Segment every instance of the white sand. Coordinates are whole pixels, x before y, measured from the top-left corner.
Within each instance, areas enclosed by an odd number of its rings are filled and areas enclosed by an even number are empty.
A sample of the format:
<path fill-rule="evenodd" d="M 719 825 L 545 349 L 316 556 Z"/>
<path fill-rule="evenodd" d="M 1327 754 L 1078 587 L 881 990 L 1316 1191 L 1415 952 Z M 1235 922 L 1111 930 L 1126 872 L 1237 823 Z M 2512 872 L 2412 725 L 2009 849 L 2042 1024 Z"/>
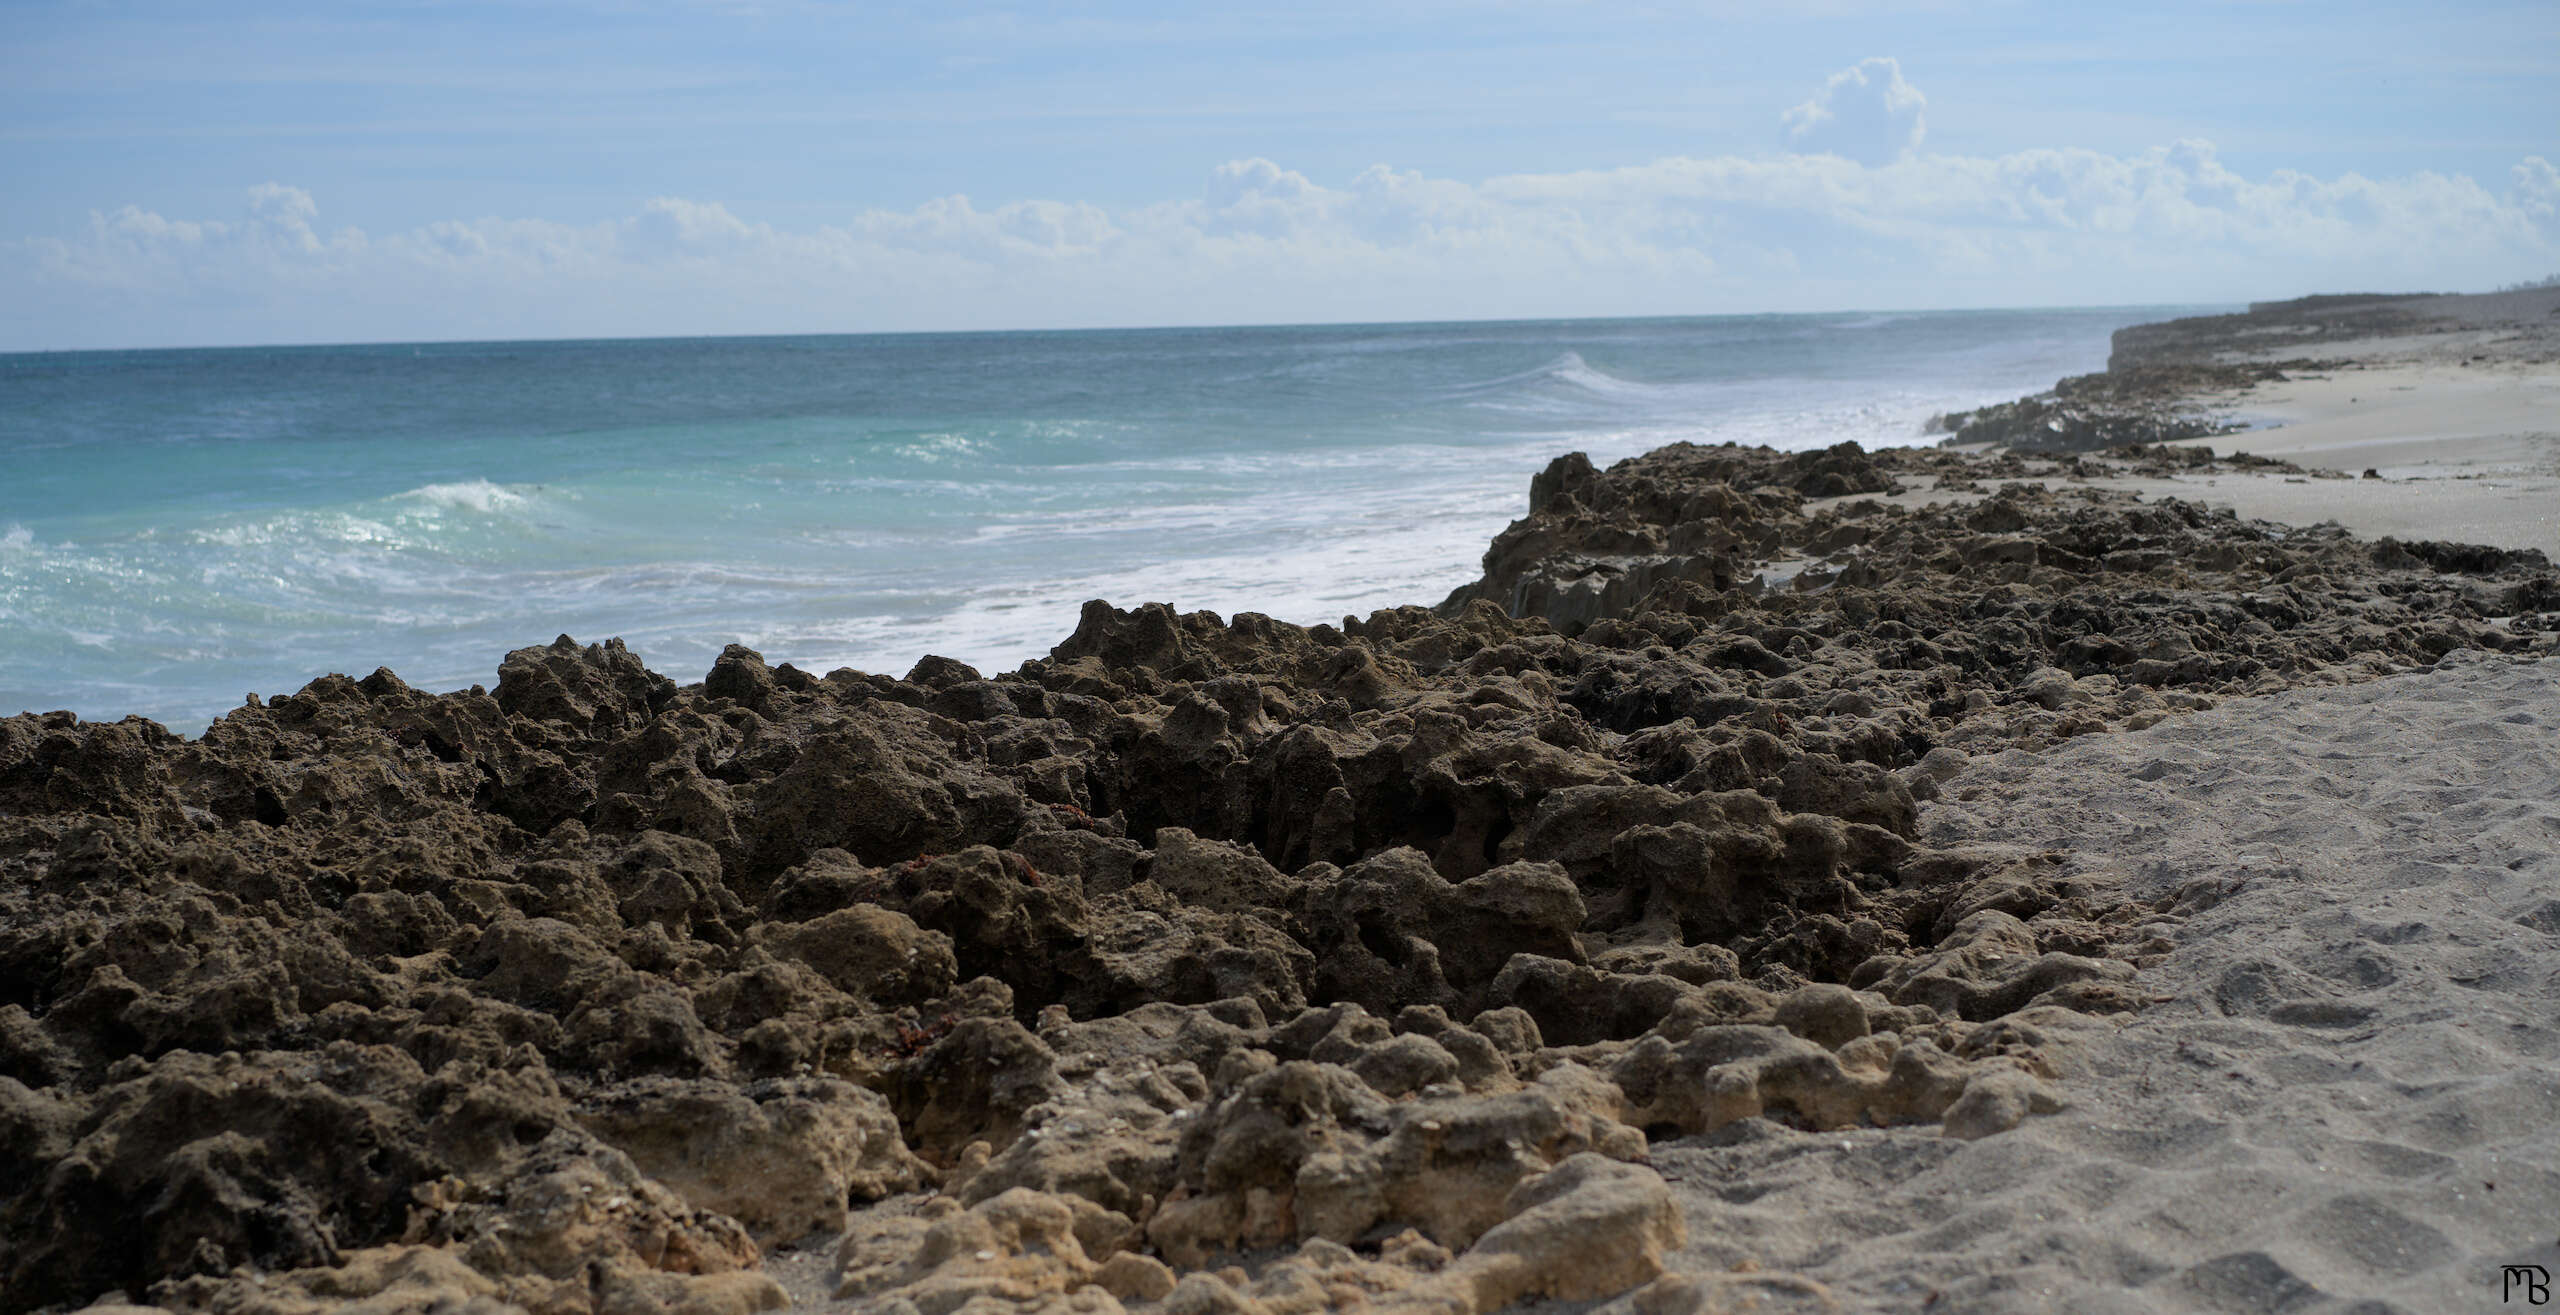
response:
<path fill-rule="evenodd" d="M 2481 1311 L 2526 1309 L 2500 1304 L 2501 1265 L 2534 1262 L 2560 1273 L 2560 665 L 2455 655 L 2433 672 L 2241 701 L 2142 732 L 2078 738 L 2045 754 L 1976 760 L 1921 822 L 1932 842 L 2050 845 L 2084 871 L 2115 871 L 2143 898 L 2185 890 L 2211 903 L 2162 924 L 2176 948 L 2141 980 L 2166 1001 L 2126 1020 L 2081 1029 L 2063 1085 L 2073 1107 L 1977 1143 L 1950 1141 L 1913 1128 L 1806 1135 L 1753 1119 L 1716 1137 L 1657 1144 L 1656 1161 L 1684 1195 L 1693 1241 L 1675 1267 L 1710 1274 L 1741 1263 L 1802 1273 L 1830 1291 L 1757 1285 L 1770 1310 L 1985 1311 Z"/>
<path fill-rule="evenodd" d="M 2539 465 L 2521 470 L 2498 455 L 2506 446 L 2497 440 L 2441 440 L 2435 449 L 2441 475 L 2402 475 L 2384 480 L 2349 480 L 2224 473 L 2208 477 L 2095 479 L 2090 486 L 2132 490 L 2149 499 L 2174 497 L 2232 510 L 2241 517 L 2304 526 L 2334 521 L 2365 539 L 2440 540 L 2538 550 L 2560 563 L 2560 437 L 2541 439 Z M 2361 457 L 2331 453 L 2286 454 L 2289 461 L 2336 469 Z M 2221 449 L 2276 455 L 2244 434 L 2220 439 Z"/>
<path fill-rule="evenodd" d="M 2236 417 L 2260 428 L 2213 442 L 2219 451 L 2234 449 L 2355 473 L 2370 467 L 2391 478 L 2441 477 L 2457 467 L 2524 469 L 2548 466 L 2556 454 L 2549 445 L 2560 440 L 2560 369 L 2512 365 L 2471 367 L 2425 362 L 2369 366 L 2269 383 L 2232 397 Z"/>
<path fill-rule="evenodd" d="M 2307 350 L 2351 354 L 2359 365 L 2275 382 L 2211 399 L 2257 429 L 2203 441 L 2219 452 L 2241 451 L 2352 476 L 2373 469 L 2381 479 L 2347 481 L 2252 475 L 2109 481 L 2103 484 L 2232 507 L 2239 515 L 2298 525 L 2335 521 L 2366 538 L 2442 539 L 2540 550 L 2560 561 L 2560 362 L 2547 335 L 2528 337 L 2508 328 L 2361 340 Z"/>
<path fill-rule="evenodd" d="M 2560 361 L 2510 360 L 2475 367 L 2448 360 L 2401 361 L 2388 358 L 2377 364 L 2272 383 L 2211 399 L 2235 416 L 2267 427 L 2195 441 L 2225 455 L 2244 452 L 2350 477 L 2219 472 L 2160 477 L 2065 478 L 2058 471 L 2042 482 L 2132 491 L 2147 499 L 2174 497 L 2292 526 L 2335 522 L 2366 539 L 2445 540 L 2541 551 L 2560 564 Z M 1914 507 L 1980 497 L 1923 486 L 1882 500 Z M 2397 340 L 2367 340 L 2348 345 L 2361 350 L 2377 342 L 2387 351 Z"/>

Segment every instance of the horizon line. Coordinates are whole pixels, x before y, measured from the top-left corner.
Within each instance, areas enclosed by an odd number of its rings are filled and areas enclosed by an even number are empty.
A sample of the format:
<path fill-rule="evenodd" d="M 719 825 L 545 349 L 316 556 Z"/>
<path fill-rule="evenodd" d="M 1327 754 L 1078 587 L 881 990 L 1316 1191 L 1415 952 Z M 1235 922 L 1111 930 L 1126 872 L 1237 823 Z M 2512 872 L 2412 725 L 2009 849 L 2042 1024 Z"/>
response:
<path fill-rule="evenodd" d="M 1190 331 L 1328 329 L 1624 323 L 1858 315 L 1925 315 L 2174 309 L 2253 305 L 2265 298 L 2246 301 L 2187 301 L 1871 308 L 1807 311 L 1757 311 L 1684 314 L 1524 316 L 1478 318 L 1144 324 L 954 329 L 878 330 L 505 338 L 394 339 L 223 344 L 181 343 L 108 347 L 0 348 L 0 357 L 153 352 L 218 352 L 410 347 L 440 347 L 601 343 L 733 342 L 817 338 L 893 338 L 998 336 L 1041 334 L 1157 333 Z M 2463 294 L 2411 293 L 2304 294 L 2390 298 Z"/>

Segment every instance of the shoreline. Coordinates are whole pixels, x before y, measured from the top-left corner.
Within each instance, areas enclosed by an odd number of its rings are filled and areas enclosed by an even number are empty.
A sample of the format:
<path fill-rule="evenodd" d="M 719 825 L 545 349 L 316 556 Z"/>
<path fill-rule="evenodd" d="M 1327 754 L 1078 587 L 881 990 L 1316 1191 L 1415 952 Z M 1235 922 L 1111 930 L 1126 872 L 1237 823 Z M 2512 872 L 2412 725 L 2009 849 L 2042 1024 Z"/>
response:
<path fill-rule="evenodd" d="M 2167 442 L 2288 462 L 2302 470 L 2214 471 L 2202 477 L 2161 479 L 2118 469 L 2092 482 L 2147 495 L 2199 498 L 2249 516 L 2302 526 L 2332 521 L 2366 537 L 2448 537 L 2560 557 L 2560 288 L 2475 296 L 2309 298 L 2254 306 L 2246 314 L 2175 320 L 2118 331 L 2106 374 L 2064 382 L 2059 398 L 2078 390 L 2105 400 L 2075 415 L 2072 449 L 2101 460 L 2121 437 L 2155 442 L 2166 416 L 2212 432 Z M 2325 474 L 2357 477 L 2355 484 L 2317 478 Z M 2231 373 L 2268 376 L 2233 384 Z M 2029 437 L 2021 450 L 2043 450 Z"/>
<path fill-rule="evenodd" d="M 364 353 L 322 352 L 289 367 L 205 360 L 166 380 L 122 367 L 31 393 L 19 429 L 76 441 L 86 420 L 56 402 L 98 391 L 178 412 L 177 431 L 217 433 L 235 411 L 252 417 L 234 452 L 183 441 L 168 462 L 117 478 L 112 443 L 79 445 L 0 513 L 0 587 L 26 623 L 0 638 L 0 713 L 67 708 L 106 719 L 134 711 L 195 733 L 253 691 L 287 693 L 316 672 L 390 666 L 424 689 L 491 683 L 505 651 L 558 633 L 617 636 L 665 670 L 696 678 L 731 641 L 820 672 L 841 666 L 899 674 L 928 652 L 998 671 L 1043 654 L 1071 629 L 1084 598 L 1160 598 L 1311 623 L 1437 597 L 1473 577 L 1483 545 L 1518 513 L 1522 485 L 1560 451 L 1584 446 L 1605 463 L 1679 438 L 1900 443 L 1920 412 L 1973 403 L 2100 363 L 2126 315 L 2024 313 L 1845 325 L 1849 317 L 1455 331 L 1385 330 L 914 347 L 811 342 L 477 353 L 370 363 Z M 446 400 L 369 419 L 354 380 L 377 368 L 406 395 Z M 770 399 L 770 418 L 729 417 L 749 380 Z M 291 414 L 259 412 L 258 393 L 311 392 Z M 218 465 L 199 486 L 166 477 L 198 460 Z M 1215 397 L 1194 390 L 1241 365 Z M 380 430 L 363 441 L 303 441 Z"/>
<path fill-rule="evenodd" d="M 1464 1313 L 1547 1299 L 1643 1311 L 1913 1309 L 1943 1291 L 1981 1309 L 2208 1308 L 2295 1290 L 2440 1297 L 2522 1244 L 2514 1222 L 2400 1190 L 2419 1154 L 2523 1157 L 2513 1209 L 2560 1202 L 2560 1164 L 2500 1121 L 2560 1071 L 2560 1023 L 2530 989 L 2559 968 L 2540 867 L 2433 876 L 2443 856 L 2412 839 L 2387 879 L 2326 856 L 2270 877 L 2250 844 L 2331 855 L 2328 808 L 2368 840 L 2460 783 L 2471 744 L 2539 764 L 2560 604 L 2546 549 L 2455 533 L 2383 541 L 2214 503 L 2335 508 L 2346 492 L 2456 486 L 2455 529 L 2481 524 L 2494 479 L 2359 479 L 2319 465 L 2395 414 L 2337 410 L 2329 380 L 2284 379 L 2249 396 L 2290 416 L 2298 448 L 2221 458 L 2175 442 L 2103 454 L 1670 446 L 1607 467 L 1560 456 L 1456 594 L 1331 626 L 1093 602 L 1049 657 L 994 676 L 930 656 L 905 675 L 803 672 L 733 645 L 694 686 L 648 671 L 617 642 L 518 649 L 492 688 L 428 695 L 382 670 L 239 708 L 192 741 L 137 721 L 0 718 L 0 1178 L 0 1230 L 25 1245 L 0 1271 L 0 1305 L 71 1308 L 114 1293 L 170 1311 L 486 1302 L 500 1308 L 953 1309 L 972 1296 L 1085 1310 L 1292 1310 L 1347 1300 Z M 2172 1175 L 2138 1199 L 2160 1236 L 2041 1238 L 2078 1188 L 2175 1170 L 2202 1122 L 2232 1125 L 2221 1087 L 2125 1084 L 2196 1045 L 2258 1048 L 2227 1065 L 2281 1091 L 2333 1040 L 2414 1076 L 2451 1040 L 2352 1029 L 2441 1006 L 2445 981 L 2488 992 L 2521 1087 L 2376 1113 L 2369 1163 L 2269 1171 L 2320 1202 L 2241 1249 L 2209 1247 L 2211 1193 Z M 2387 940 L 2381 980 L 2331 953 L 2406 885 L 2497 905 L 2461 936 Z M 2549 380 L 2522 348 L 2444 438 L 2540 459 L 2512 396 Z M 2108 791 L 2228 769 L 2230 798 L 2291 798 L 2296 830 L 2171 785 L 2113 803 Z M 2493 820 L 2527 861 L 2560 804 L 2515 784 Z M 2355 727 L 2380 716 L 2439 747 L 2406 772 Z M 2331 1106 L 2250 1114 L 2299 1158 Z M 2359 796 L 2318 785 L 2321 753 L 2358 754 Z M 2436 1241 L 2379 1268 L 2355 1248 L 2422 1229 Z M 2447 1151 L 2425 1129 L 2459 1114 L 2492 1131 Z M 1860 1214 L 1880 1179 L 1916 1194 Z"/>

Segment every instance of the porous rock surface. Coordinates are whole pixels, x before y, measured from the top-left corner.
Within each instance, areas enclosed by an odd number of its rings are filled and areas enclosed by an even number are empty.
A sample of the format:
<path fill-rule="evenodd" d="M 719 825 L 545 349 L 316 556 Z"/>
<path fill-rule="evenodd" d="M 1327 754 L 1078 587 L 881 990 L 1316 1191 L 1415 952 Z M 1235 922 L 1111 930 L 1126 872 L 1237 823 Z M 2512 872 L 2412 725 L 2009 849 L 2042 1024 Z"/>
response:
<path fill-rule="evenodd" d="M 1816 1128 L 1907 1121 L 1989 1136 L 2062 1100 L 2046 1050 L 2077 1018 L 2139 1008 L 2152 909 L 2035 851 L 1924 848 L 1913 819 L 1967 755 L 2162 720 L 2232 693 L 2365 678 L 2463 649 L 2548 646 L 2560 590 L 2538 556 L 2447 544 L 2373 544 L 2070 487 L 2071 466 L 1933 453 L 1678 447 L 1599 471 L 1577 455 L 1551 465 L 1476 582 L 1444 603 L 1315 626 L 1094 603 L 1052 656 L 996 678 L 932 657 L 905 676 L 803 672 L 733 646 L 698 685 L 677 687 L 613 642 L 520 649 L 491 689 L 427 695 L 382 670 L 242 707 L 191 741 L 144 721 L 0 720 L 0 1285 L 0 1307 L 67 1308 L 102 1299 L 180 1310 L 747 1311 L 784 1301 L 759 1261 L 772 1246 L 832 1237 L 841 1298 L 882 1310 L 1303 1311 L 1360 1301 L 1451 1313 L 1636 1292 L 1643 1310 L 1785 1295 L 1660 1272 L 1683 1230 L 1646 1145 L 1759 1117 Z M 1953 496 L 1921 508 L 1877 496 L 1934 486 Z"/>
<path fill-rule="evenodd" d="M 2287 379 L 2290 375 L 2337 368 L 2338 362 L 2290 358 L 2282 362 L 2239 364 L 2188 362 L 2113 366 L 2108 371 L 2062 378 L 2051 389 L 2016 400 L 1933 417 L 1929 430 L 1948 433 L 1950 444 L 1990 443 L 2023 451 L 2050 453 L 2093 452 L 2126 445 L 2163 443 L 2229 433 L 2244 428 L 2198 397 Z"/>

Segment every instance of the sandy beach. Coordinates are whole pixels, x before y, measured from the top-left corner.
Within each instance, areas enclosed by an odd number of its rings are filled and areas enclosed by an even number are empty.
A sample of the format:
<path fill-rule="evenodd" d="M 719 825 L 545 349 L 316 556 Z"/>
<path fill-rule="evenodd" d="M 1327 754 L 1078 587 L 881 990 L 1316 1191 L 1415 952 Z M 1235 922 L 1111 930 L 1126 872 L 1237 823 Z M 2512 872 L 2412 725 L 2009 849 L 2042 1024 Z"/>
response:
<path fill-rule="evenodd" d="M 2560 772 L 2560 669 L 2454 656 L 2432 670 L 2355 687 L 2236 700 L 2172 725 L 1972 760 L 1921 813 L 1921 832 L 1937 843 L 2044 848 L 2137 898 L 2181 910 L 2158 920 L 2173 948 L 2143 970 L 2151 1006 L 2116 1028 L 2066 1020 L 2072 1109 L 1994 1140 L 1957 1146 L 1880 1129 L 1845 1138 L 1764 1133 L 1663 1149 L 1691 1221 L 1716 1242 L 1690 1249 L 1699 1269 L 1788 1268 L 1829 1287 L 1716 1277 L 1709 1286 L 1769 1295 L 1768 1309 L 2055 1311 L 2491 1310 L 2524 1301 L 2525 1265 L 2560 1270 L 2560 1158 L 2550 1134 L 2560 1116 Z M 2217 468 L 2206 474 L 2079 477 L 2086 485 L 2191 500 L 2290 525 L 2334 523 L 2366 538 L 2449 539 L 2560 554 L 2560 335 L 2477 316 L 2436 331 L 2321 342 L 2331 368 L 2197 399 L 2251 428 L 2182 445 L 2290 462 L 2304 472 Z M 2506 298 L 2499 315 L 2550 316 L 2560 297 Z M 2289 347 L 2213 353 L 2220 362 L 2283 360 Z"/>
<path fill-rule="evenodd" d="M 2149 1007 L 2116 1025 L 2060 1015 L 2070 1108 L 1998 1137 L 1965 1144 L 1891 1129 L 1808 1135 L 1762 1127 L 1656 1147 L 1656 1163 L 1675 1179 L 1694 1241 L 1675 1263 L 1720 1276 L 1740 1265 L 1797 1271 L 1823 1285 L 1762 1309 L 2029 1311 L 2497 1310 L 2506 1265 L 2560 1266 L 2560 1148 L 2550 1136 L 2560 1088 L 2560 671 L 2551 663 L 2449 660 L 2434 670 L 2353 687 L 2238 700 L 2167 726 L 1972 760 L 1921 817 L 1933 843 L 2045 848 L 2136 899 L 2176 909 L 2152 921 L 2170 947 L 2142 971 Z"/>
<path fill-rule="evenodd" d="M 2560 582 L 2552 572 L 2555 366 L 2536 332 L 2381 309 L 2378 334 L 2286 329 L 2286 378 L 2162 404 L 2220 409 L 2261 427 L 2198 442 L 2080 452 L 1673 445 L 1608 467 L 1562 455 L 1449 598 L 1317 626 L 1095 600 L 1047 658 L 995 676 L 933 657 L 904 674 L 801 671 L 734 644 L 696 684 L 571 637 L 509 653 L 494 687 L 429 694 L 382 670 L 249 702 L 197 738 L 49 713 L 0 722 L 0 1305 L 107 1311 L 1056 1311 L 1278 1315 L 1355 1306 L 1422 1312 L 2444 1311 L 2497 1308 L 2516 1265 L 2560 1268 Z M 2290 322 L 2282 309 L 2193 330 L 2197 351 Z"/>
<path fill-rule="evenodd" d="M 2305 325 L 2266 324 L 2257 333 L 2284 346 L 2213 345 L 2208 358 L 2222 364 L 2274 362 L 2310 353 L 2329 365 L 2244 389 L 2203 394 L 2198 403 L 2250 428 L 2193 444 L 2285 461 L 2319 472 L 2360 477 L 2352 484 L 2279 473 L 2211 475 L 2201 480 L 2129 480 L 2116 485 L 2154 496 L 2199 497 L 2247 515 L 2303 526 L 2331 520 L 2365 537 L 2444 538 L 2560 554 L 2560 318 L 2560 293 L 2544 292 L 2434 299 L 2421 304 L 2426 329 L 2299 344 Z"/>
<path fill-rule="evenodd" d="M 2485 359 L 2476 365 L 2443 357 L 2497 344 L 2408 340 L 2377 344 L 2366 365 L 2264 385 L 2217 399 L 2255 429 L 2200 444 L 2295 463 L 2315 471 L 2358 476 L 2354 483 L 2268 474 L 2211 477 L 2200 497 L 2245 515 L 2297 525 L 2333 521 L 2365 537 L 2448 538 L 2560 555 L 2560 361 Z M 2194 480 L 2126 481 L 2149 496 L 2199 496 Z"/>

